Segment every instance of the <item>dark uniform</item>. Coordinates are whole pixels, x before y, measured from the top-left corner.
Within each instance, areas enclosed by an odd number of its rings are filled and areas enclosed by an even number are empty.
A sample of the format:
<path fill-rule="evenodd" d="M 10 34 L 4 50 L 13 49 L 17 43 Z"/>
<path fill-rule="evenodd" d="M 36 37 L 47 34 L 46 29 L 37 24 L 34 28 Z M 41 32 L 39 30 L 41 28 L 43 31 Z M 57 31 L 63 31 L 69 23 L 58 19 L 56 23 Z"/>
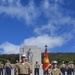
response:
<path fill-rule="evenodd" d="M 12 68 L 11 64 L 9 60 L 7 60 L 7 63 L 5 65 L 5 75 L 11 75 L 11 68 Z"/>
<path fill-rule="evenodd" d="M 22 62 L 18 64 L 16 68 L 16 73 L 17 71 L 19 75 L 29 75 L 29 72 L 30 74 L 32 70 L 31 65 L 27 62 L 22 63 Z"/>
<path fill-rule="evenodd" d="M 4 66 L 1 62 L 0 64 L 0 75 L 3 75 L 3 68 Z"/>
<path fill-rule="evenodd" d="M 34 71 L 35 74 L 33 75 L 39 75 L 39 71 L 40 65 L 38 63 L 37 61 L 34 67 L 35 67 L 35 71 L 34 69 L 35 73 Z"/>
<path fill-rule="evenodd" d="M 71 61 L 68 66 L 67 74 L 68 73 L 70 75 L 74 75 L 74 66 L 73 61 Z"/>
<path fill-rule="evenodd" d="M 66 66 L 64 63 L 64 62 L 63 60 L 61 66 L 60 64 L 60 69 L 63 74 L 64 75 L 67 73 Z"/>
<path fill-rule="evenodd" d="M 48 70 L 44 70 L 44 75 L 48 75 Z"/>

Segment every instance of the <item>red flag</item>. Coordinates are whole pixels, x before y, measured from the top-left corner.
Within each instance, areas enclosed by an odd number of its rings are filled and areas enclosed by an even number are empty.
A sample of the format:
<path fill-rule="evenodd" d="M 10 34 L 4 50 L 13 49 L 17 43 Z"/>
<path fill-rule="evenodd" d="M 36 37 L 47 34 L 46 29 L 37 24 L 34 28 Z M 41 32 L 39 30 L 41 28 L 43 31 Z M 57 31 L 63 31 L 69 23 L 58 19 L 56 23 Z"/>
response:
<path fill-rule="evenodd" d="M 48 56 L 47 45 L 46 47 L 44 55 L 43 64 L 43 70 L 47 70 L 50 66 L 50 64 Z"/>

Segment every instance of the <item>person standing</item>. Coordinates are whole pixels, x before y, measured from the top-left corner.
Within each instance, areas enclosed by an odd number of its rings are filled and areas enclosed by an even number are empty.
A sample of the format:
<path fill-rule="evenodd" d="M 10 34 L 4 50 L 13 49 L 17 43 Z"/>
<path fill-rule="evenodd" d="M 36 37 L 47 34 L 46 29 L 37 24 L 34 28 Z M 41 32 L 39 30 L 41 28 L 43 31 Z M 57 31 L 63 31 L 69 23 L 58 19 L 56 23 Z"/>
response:
<path fill-rule="evenodd" d="M 75 67 L 72 60 L 70 66 L 71 64 L 71 75 L 74 75 L 74 69 Z"/>
<path fill-rule="evenodd" d="M 28 58 L 26 57 L 25 61 L 31 65 L 32 68 L 32 64 L 28 62 Z M 30 74 L 31 73 L 27 74 L 30 75 Z"/>
<path fill-rule="evenodd" d="M 11 71 L 12 67 L 10 61 L 8 59 L 4 67 L 5 69 L 5 75 L 11 75 Z"/>
<path fill-rule="evenodd" d="M 67 72 L 67 74 L 72 75 L 74 75 L 74 65 L 72 60 L 70 63 L 69 61 Z"/>
<path fill-rule="evenodd" d="M 52 62 L 52 68 L 50 69 L 49 67 L 48 71 L 48 75 L 63 75 L 61 71 L 59 71 L 61 70 L 57 68 L 57 62 L 58 61 L 54 60 Z"/>
<path fill-rule="evenodd" d="M 60 67 L 60 69 L 63 74 L 64 75 L 68 74 L 67 73 L 66 66 L 64 62 L 65 61 L 62 61 Z"/>
<path fill-rule="evenodd" d="M 14 74 L 16 75 L 15 70 L 17 66 L 19 63 L 19 61 L 17 59 L 16 62 L 14 65 Z"/>
<path fill-rule="evenodd" d="M 36 63 L 34 67 L 34 72 L 35 74 L 33 75 L 39 75 L 39 70 L 40 66 L 37 60 Z"/>
<path fill-rule="evenodd" d="M 30 75 L 28 74 L 32 73 L 32 69 L 30 64 L 27 62 L 26 61 L 26 56 L 27 55 L 23 54 L 21 56 L 21 62 L 17 65 L 16 69 L 16 73 L 15 71 L 16 75 Z"/>
<path fill-rule="evenodd" d="M 0 62 L 0 75 L 3 75 L 3 70 L 4 64 L 3 66 L 2 62 Z"/>

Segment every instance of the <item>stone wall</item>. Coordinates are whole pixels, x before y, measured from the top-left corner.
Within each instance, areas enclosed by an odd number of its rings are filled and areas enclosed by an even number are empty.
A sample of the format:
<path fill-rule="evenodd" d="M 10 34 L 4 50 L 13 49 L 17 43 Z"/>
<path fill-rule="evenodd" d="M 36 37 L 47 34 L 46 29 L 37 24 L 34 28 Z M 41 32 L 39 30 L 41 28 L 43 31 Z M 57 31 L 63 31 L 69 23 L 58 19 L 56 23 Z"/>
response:
<path fill-rule="evenodd" d="M 41 48 L 40 48 L 36 46 L 25 46 L 21 48 L 20 49 L 20 53 L 19 58 L 21 62 L 21 54 L 24 54 L 25 53 L 26 55 L 30 48 L 33 55 L 33 63 L 32 61 L 33 72 L 34 74 L 34 66 L 36 61 L 38 61 L 38 62 L 40 65 L 40 70 L 41 72 L 39 73 L 42 73 L 42 69 L 41 60 Z M 32 75 L 34 75 L 33 73 Z"/>

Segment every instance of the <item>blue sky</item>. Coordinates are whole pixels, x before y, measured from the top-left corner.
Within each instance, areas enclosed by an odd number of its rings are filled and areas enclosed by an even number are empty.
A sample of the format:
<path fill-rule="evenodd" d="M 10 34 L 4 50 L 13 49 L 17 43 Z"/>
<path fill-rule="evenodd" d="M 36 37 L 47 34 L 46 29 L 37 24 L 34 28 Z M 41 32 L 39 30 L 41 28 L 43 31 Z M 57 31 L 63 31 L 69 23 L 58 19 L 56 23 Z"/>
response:
<path fill-rule="evenodd" d="M 41 48 L 41 51 L 44 51 L 44 46 L 47 45 L 48 45 L 48 51 L 51 52 L 75 52 L 75 0 L 0 0 L 0 53 L 3 54 L 19 53 L 19 49 L 24 46 L 37 46 Z"/>

